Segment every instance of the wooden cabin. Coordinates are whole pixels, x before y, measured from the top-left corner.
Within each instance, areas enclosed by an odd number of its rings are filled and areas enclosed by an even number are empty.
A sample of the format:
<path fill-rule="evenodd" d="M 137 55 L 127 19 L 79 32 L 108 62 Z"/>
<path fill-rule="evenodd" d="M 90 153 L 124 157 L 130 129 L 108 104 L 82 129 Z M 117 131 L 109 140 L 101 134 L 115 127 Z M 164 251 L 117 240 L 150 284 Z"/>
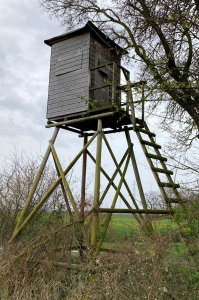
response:
<path fill-rule="evenodd" d="M 85 26 L 79 29 L 44 41 L 47 45 L 51 46 L 51 53 L 50 72 L 49 87 L 47 107 L 47 117 L 48 121 L 59 121 L 81 117 L 94 113 L 98 113 L 109 110 L 114 109 L 114 105 L 120 106 L 120 89 L 115 85 L 120 84 L 120 69 L 116 66 L 121 64 L 121 56 L 126 53 L 123 49 L 110 39 L 91 22 L 89 21 Z M 104 63 L 109 63 L 109 65 L 96 68 L 95 67 L 106 64 Z M 110 64 L 114 62 L 117 64 Z"/>

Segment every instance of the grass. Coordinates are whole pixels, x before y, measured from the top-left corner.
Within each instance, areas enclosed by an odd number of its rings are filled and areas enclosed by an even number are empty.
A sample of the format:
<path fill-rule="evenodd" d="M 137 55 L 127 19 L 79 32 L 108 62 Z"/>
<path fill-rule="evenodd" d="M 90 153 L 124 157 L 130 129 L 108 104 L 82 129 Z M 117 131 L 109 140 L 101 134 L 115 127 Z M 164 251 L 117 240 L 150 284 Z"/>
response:
<path fill-rule="evenodd" d="M 140 237 L 140 228 L 136 220 L 130 215 L 113 215 L 110 224 L 109 228 L 108 228 L 104 243 L 102 244 L 102 248 L 107 248 L 109 249 L 117 247 L 116 246 L 115 240 L 122 240 L 120 241 L 127 240 L 137 240 L 138 237 Z M 164 219 L 160 220 L 152 221 L 154 229 L 162 236 L 167 234 L 171 242 L 168 251 L 167 256 L 172 256 L 176 258 L 181 258 L 184 254 L 186 252 L 186 248 L 180 239 L 179 235 L 175 232 L 176 224 L 169 219 Z M 139 240 L 140 245 L 143 243 Z M 143 236 L 145 234 L 142 232 Z M 101 225 L 103 225 L 103 221 Z"/>
<path fill-rule="evenodd" d="M 60 219 L 55 216 L 48 219 L 46 216 L 37 219 L 37 225 L 33 224 L 31 228 L 35 231 L 35 236 L 44 235 L 38 240 L 34 239 L 24 254 L 24 249 L 31 238 L 28 234 L 31 230 L 23 231 L 28 235 L 20 239 L 16 245 L 12 245 L 5 252 L 0 255 L 0 299 L 10 300 L 37 299 L 44 300 L 48 299 L 93 300 L 148 299 L 152 300 L 159 299 L 192 300 L 199 299 L 199 272 L 195 269 L 190 267 L 189 258 L 185 254 L 185 248 L 182 243 L 177 241 L 175 234 L 175 223 L 167 219 L 159 220 L 153 222 L 156 233 L 152 239 L 148 238 L 140 228 L 134 218 L 130 215 L 113 215 L 102 248 L 118 249 L 117 253 L 102 252 L 97 258 L 90 259 L 89 253 L 85 252 L 84 260 L 79 257 L 79 253 L 70 251 L 71 246 L 77 245 L 80 234 L 78 226 L 66 228 L 55 235 L 51 233 L 58 228 L 68 222 L 66 216 Z M 53 262 L 59 262 L 75 267 L 72 269 L 54 265 Z M 101 214 L 100 227 L 101 229 L 107 216 Z M 86 226 L 90 226 L 89 219 Z M 77 265 L 82 268 L 75 269 Z"/>

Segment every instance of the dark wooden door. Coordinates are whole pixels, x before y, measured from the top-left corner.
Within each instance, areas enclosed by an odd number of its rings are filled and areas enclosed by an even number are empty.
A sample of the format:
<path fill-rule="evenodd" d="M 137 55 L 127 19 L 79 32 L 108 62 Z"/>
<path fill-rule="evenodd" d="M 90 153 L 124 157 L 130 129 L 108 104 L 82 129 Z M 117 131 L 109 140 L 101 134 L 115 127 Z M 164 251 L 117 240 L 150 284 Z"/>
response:
<path fill-rule="evenodd" d="M 110 94 L 111 87 L 103 87 L 94 91 L 94 104 L 93 108 L 105 108 L 109 105 L 111 104 L 111 92 Z M 106 48 L 102 45 L 95 41 L 95 66 L 98 66 L 110 61 L 110 50 Z M 95 70 L 95 81 L 94 83 L 95 87 L 104 85 L 110 82 L 110 71 L 107 67 L 103 67 Z"/>

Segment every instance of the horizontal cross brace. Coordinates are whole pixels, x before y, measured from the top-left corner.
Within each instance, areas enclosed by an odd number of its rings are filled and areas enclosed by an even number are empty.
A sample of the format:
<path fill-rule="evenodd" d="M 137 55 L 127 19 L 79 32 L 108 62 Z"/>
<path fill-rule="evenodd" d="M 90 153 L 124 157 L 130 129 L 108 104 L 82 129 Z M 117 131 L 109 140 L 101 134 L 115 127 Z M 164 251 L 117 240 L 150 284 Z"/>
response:
<path fill-rule="evenodd" d="M 118 64 L 114 61 L 110 62 L 108 62 L 104 64 L 99 65 L 95 67 L 88 69 L 91 71 L 104 67 L 110 68 L 107 66 L 111 65 L 116 64 L 117 66 L 118 67 L 122 70 L 128 73 L 129 75 L 129 71 L 125 68 Z M 131 83 L 131 87 L 133 87 L 138 86 L 142 84 L 142 82 L 146 84 L 148 82 L 144 81 L 142 81 L 135 83 Z"/>
<path fill-rule="evenodd" d="M 133 127 L 128 127 L 127 129 L 125 128 L 118 129 L 112 130 L 108 130 L 102 132 L 105 134 L 110 134 L 114 133 L 123 132 L 126 130 L 133 130 Z M 86 136 L 94 136 L 92 135 L 96 132 L 91 132 L 93 133 L 85 133 Z M 78 136 L 81 138 L 84 137 L 84 134 L 82 134 Z"/>
<path fill-rule="evenodd" d="M 169 198 L 171 199 L 167 199 L 165 200 L 169 203 L 186 203 L 187 201 L 187 200 L 179 198 Z"/>
<path fill-rule="evenodd" d="M 95 67 L 89 69 L 90 71 L 98 69 L 104 67 L 108 67 L 106 66 L 116 63 L 112 61 L 113 62 L 107 62 L 106 64 L 102 64 Z"/>
<path fill-rule="evenodd" d="M 112 86 L 112 84 L 105 84 L 100 86 L 89 88 L 89 91 L 95 90 L 107 87 Z"/>
<path fill-rule="evenodd" d="M 94 115 L 87 117 L 81 118 L 65 121 L 55 123 L 51 124 L 45 126 L 46 128 L 55 127 L 63 125 L 70 125 L 75 123 L 79 123 L 85 121 L 91 120 L 93 119 L 97 119 L 105 117 L 111 116 L 115 113 L 113 112 L 109 112 L 107 113 L 106 113 Z"/>
<path fill-rule="evenodd" d="M 101 208 L 100 207 L 99 212 L 104 213 L 126 213 L 133 214 L 137 213 L 142 214 L 173 214 L 176 212 L 173 210 L 160 210 L 146 209 L 148 210 L 142 209 L 113 209 L 105 208 Z"/>

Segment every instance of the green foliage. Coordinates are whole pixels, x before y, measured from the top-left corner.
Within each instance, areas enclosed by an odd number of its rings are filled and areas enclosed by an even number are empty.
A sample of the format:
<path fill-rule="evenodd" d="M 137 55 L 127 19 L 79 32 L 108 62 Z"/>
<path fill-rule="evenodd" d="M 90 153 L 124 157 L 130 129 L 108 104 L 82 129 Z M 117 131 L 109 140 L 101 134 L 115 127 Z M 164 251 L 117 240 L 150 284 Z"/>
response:
<path fill-rule="evenodd" d="M 199 204 L 196 202 L 191 202 L 183 212 L 183 209 L 182 208 L 178 208 L 176 213 L 174 216 L 174 221 L 180 225 L 183 226 L 184 233 L 188 236 L 190 237 L 197 238 L 199 233 L 199 214 L 197 213 L 196 213 L 199 209 Z"/>
<path fill-rule="evenodd" d="M 199 288 L 199 272 L 195 272 L 197 273 L 191 275 L 190 278 L 193 282 L 193 288 L 198 290 Z"/>
<path fill-rule="evenodd" d="M 5 300 L 3 299 L 8 299 L 9 294 L 8 290 L 5 291 L 1 294 L 0 292 L 0 299 Z"/>

